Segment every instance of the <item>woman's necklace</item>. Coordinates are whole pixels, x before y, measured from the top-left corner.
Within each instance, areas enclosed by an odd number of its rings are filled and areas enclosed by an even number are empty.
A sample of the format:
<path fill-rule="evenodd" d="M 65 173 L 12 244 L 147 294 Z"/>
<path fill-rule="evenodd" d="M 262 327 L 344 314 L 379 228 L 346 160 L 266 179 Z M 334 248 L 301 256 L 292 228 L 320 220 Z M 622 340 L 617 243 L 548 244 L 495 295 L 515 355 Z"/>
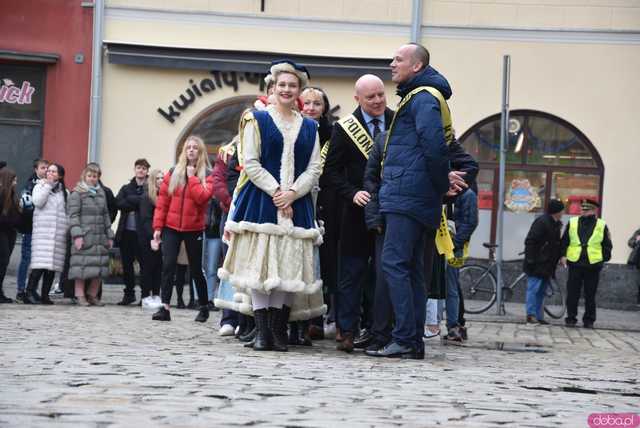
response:
<path fill-rule="evenodd" d="M 280 125 L 283 129 L 282 128 L 283 133 L 289 133 L 292 129 L 294 125 L 295 119 L 295 113 L 292 113 L 289 117 L 285 117 L 275 106 L 270 106 L 272 110 L 276 116 Z"/>

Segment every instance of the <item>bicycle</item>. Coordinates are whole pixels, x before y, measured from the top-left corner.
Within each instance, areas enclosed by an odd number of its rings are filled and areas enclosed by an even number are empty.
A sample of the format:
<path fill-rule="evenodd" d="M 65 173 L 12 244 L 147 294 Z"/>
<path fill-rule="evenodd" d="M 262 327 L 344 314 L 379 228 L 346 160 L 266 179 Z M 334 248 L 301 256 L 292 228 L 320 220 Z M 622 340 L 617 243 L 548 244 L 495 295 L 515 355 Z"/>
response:
<path fill-rule="evenodd" d="M 497 263 L 495 259 L 495 249 L 499 246 L 495 244 L 485 243 L 482 245 L 489 250 L 489 264 L 485 266 L 476 264 L 469 264 L 462 267 L 459 272 L 459 281 L 464 301 L 465 313 L 478 314 L 485 312 L 495 304 L 497 296 L 497 281 L 494 273 Z M 550 279 L 550 284 L 545 291 L 545 303 L 544 310 L 551 318 L 558 319 L 564 315 L 566 308 L 562 289 L 554 278 Z M 509 300 L 512 296 L 514 288 L 523 281 L 526 290 L 526 273 L 521 273 L 511 284 L 502 286 L 503 302 Z"/>

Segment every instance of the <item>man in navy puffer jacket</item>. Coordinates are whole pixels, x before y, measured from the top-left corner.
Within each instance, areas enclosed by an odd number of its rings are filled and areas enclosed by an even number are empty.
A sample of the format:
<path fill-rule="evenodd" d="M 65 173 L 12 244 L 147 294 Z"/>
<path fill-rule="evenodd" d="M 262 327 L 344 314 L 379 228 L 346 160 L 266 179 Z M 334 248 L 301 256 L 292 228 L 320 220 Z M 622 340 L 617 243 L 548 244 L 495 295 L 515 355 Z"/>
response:
<path fill-rule="evenodd" d="M 425 86 L 437 89 L 446 100 L 451 96 L 451 90 L 447 80 L 429 65 L 429 52 L 418 44 L 408 44 L 400 47 L 395 54 L 391 64 L 392 80 L 399 85 L 397 92 L 403 99 L 395 116 L 383 157 L 382 181 L 379 193 L 380 212 L 385 216 L 386 230 L 382 258 L 382 268 L 388 283 L 396 322 L 392 335 L 392 342 L 379 351 L 377 356 L 403 358 L 424 358 L 424 345 L 422 340 L 425 318 L 426 295 L 425 291 L 424 264 L 431 262 L 425 259 L 425 246 L 434 244 L 435 234 L 441 217 L 442 199 L 449 187 L 449 166 L 448 155 L 438 99 L 428 91 L 421 91 L 411 94 L 416 88 Z"/>

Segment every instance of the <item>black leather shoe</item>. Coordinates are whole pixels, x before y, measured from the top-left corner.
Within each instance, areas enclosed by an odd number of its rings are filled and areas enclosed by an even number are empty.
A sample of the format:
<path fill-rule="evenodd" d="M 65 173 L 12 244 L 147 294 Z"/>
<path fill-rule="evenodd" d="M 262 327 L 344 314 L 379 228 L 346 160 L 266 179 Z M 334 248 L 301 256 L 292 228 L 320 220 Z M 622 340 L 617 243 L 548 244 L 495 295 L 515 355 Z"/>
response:
<path fill-rule="evenodd" d="M 589 322 L 585 322 L 584 324 L 583 322 L 583 328 L 588 329 L 594 329 L 594 324 Z"/>
<path fill-rule="evenodd" d="M 207 306 L 205 305 L 206 306 L 201 306 L 197 315 L 195 319 L 196 322 L 200 322 L 203 323 L 207 321 L 209 317 L 209 311 Z"/>
<path fill-rule="evenodd" d="M 7 297 L 2 293 L 1 295 L 0 293 L 0 303 L 3 304 L 13 303 L 13 300 Z"/>
<path fill-rule="evenodd" d="M 566 319 L 565 322 L 565 326 L 568 327 L 572 328 L 576 327 L 577 323 L 578 322 L 574 320 L 570 320 Z"/>
<path fill-rule="evenodd" d="M 128 305 L 137 301 L 134 295 L 125 295 L 120 302 L 117 303 L 117 305 L 124 306 Z"/>
<path fill-rule="evenodd" d="M 186 307 L 186 306 L 182 297 L 180 296 L 178 296 L 177 301 L 177 309 L 185 309 Z"/>
<path fill-rule="evenodd" d="M 207 305 L 209 310 L 209 311 L 218 312 L 220 309 L 216 307 L 214 303 L 211 301 L 209 301 Z"/>
<path fill-rule="evenodd" d="M 417 354 L 414 348 L 397 344 L 396 342 L 392 342 L 377 352 L 376 356 L 390 358 L 415 359 L 417 359 Z"/>
<path fill-rule="evenodd" d="M 170 312 L 171 311 L 167 310 L 163 305 L 157 312 L 153 314 L 152 319 L 152 320 L 163 321 L 171 321 Z"/>
<path fill-rule="evenodd" d="M 537 319 L 537 323 L 541 325 L 547 325 L 551 324 L 547 321 L 543 319 L 539 319 L 538 321 Z"/>
<path fill-rule="evenodd" d="M 360 335 L 354 341 L 354 348 L 357 349 L 366 349 L 372 342 L 374 338 L 372 333 L 367 329 L 363 329 L 362 331 L 361 329 Z"/>

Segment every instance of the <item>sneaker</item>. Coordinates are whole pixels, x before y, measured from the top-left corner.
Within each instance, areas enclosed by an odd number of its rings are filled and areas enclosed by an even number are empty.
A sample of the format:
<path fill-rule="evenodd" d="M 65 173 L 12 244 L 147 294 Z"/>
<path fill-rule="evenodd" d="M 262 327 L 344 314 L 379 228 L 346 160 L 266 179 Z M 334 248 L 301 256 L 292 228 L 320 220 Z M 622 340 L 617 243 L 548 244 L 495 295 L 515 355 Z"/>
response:
<path fill-rule="evenodd" d="M 423 337 L 427 339 L 435 338 L 441 334 L 441 332 L 439 328 L 437 330 L 433 331 L 427 328 L 424 332 Z"/>
<path fill-rule="evenodd" d="M 16 296 L 16 302 L 25 304 L 29 304 L 32 303 L 28 300 L 25 292 L 18 292 Z"/>
<path fill-rule="evenodd" d="M 232 325 L 228 324 L 224 324 L 219 330 L 219 335 L 222 336 L 233 336 L 235 333 L 235 329 Z"/>
<path fill-rule="evenodd" d="M 324 334 L 325 338 L 331 339 L 336 337 L 336 324 L 334 323 L 326 323 L 324 327 Z"/>
<path fill-rule="evenodd" d="M 538 321 L 535 316 L 531 315 L 527 315 L 526 320 L 526 324 L 538 324 Z"/>
<path fill-rule="evenodd" d="M 170 312 L 171 311 L 167 310 L 163 305 L 159 310 L 152 315 L 152 320 L 163 321 L 171 321 Z"/>

